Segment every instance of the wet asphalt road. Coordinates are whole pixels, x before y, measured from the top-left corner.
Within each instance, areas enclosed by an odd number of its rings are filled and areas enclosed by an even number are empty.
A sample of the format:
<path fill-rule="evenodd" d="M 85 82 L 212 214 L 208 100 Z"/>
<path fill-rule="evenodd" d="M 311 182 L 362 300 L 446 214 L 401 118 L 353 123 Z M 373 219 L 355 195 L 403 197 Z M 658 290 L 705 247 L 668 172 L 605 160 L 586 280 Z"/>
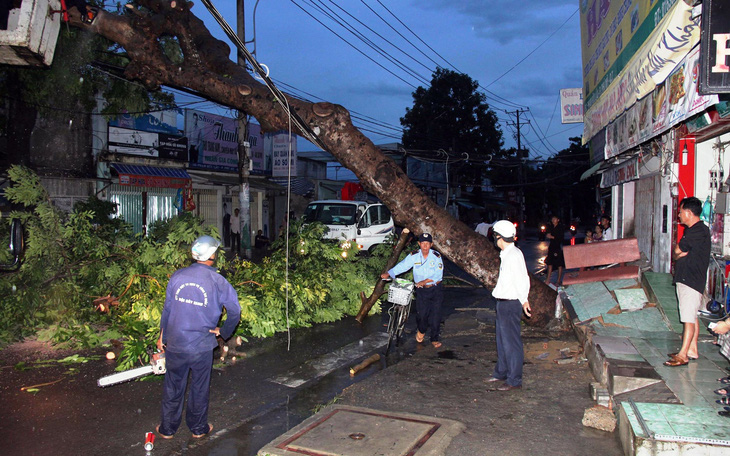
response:
<path fill-rule="evenodd" d="M 339 369 L 304 387 L 293 389 L 266 380 L 287 372 L 309 359 L 328 353 L 377 331 L 384 331 L 385 316 L 370 317 L 361 325 L 352 318 L 307 329 L 292 330 L 290 337 L 283 333 L 269 339 L 251 341 L 240 348 L 239 359 L 236 363 L 214 371 L 211 387 L 210 421 L 217 431 L 223 429 L 234 430 L 225 438 L 193 440 L 184 424 L 172 441 L 157 439 L 153 454 L 222 455 L 254 455 L 259 448 L 312 414 L 315 408 L 327 403 L 346 387 L 410 356 L 417 349 L 411 338 L 392 355 L 352 378 L 347 369 Z M 144 454 L 143 443 L 146 432 L 153 431 L 158 422 L 161 388 L 160 377 L 103 388 L 96 387 L 96 379 L 113 372 L 115 362 L 98 359 L 81 365 L 44 367 L 20 372 L 10 367 L 3 367 L 0 388 L 0 409 L 4 415 L 0 425 L 0 446 L 4 455 L 111 455 Z M 462 290 L 470 296 L 466 305 L 464 298 L 445 301 L 444 319 L 458 306 L 491 306 L 488 292 L 482 288 Z M 521 245 L 530 269 L 534 271 L 548 243 L 525 240 Z M 21 391 L 20 387 L 58 381 L 34 394 Z M 462 276 L 462 272 L 447 263 L 446 272 Z M 413 314 L 407 328 L 412 331 L 415 325 Z"/>

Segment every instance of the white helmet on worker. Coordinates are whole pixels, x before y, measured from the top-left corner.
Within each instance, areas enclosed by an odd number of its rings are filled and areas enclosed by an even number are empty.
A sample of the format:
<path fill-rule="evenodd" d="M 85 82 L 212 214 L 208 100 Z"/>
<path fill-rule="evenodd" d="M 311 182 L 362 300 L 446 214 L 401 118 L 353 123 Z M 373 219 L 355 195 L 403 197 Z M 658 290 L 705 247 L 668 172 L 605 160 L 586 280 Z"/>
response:
<path fill-rule="evenodd" d="M 502 238 L 507 242 L 514 242 L 514 238 L 516 234 L 516 230 L 514 224 L 508 220 L 499 220 L 494 224 L 492 228 L 494 233 Z"/>
<path fill-rule="evenodd" d="M 220 241 L 208 235 L 204 235 L 195 240 L 192 246 L 192 257 L 198 261 L 207 261 L 213 256 L 220 245 Z"/>

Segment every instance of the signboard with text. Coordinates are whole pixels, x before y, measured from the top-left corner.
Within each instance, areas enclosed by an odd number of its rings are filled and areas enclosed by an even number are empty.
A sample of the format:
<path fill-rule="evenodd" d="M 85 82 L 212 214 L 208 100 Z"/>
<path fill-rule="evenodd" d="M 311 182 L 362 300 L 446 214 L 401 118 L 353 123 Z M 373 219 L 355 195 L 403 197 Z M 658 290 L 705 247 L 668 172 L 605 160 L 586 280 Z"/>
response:
<path fill-rule="evenodd" d="M 560 92 L 561 114 L 561 121 L 563 124 L 572 123 L 583 123 L 583 97 L 581 88 L 574 88 L 572 89 L 561 89 Z"/>
<path fill-rule="evenodd" d="M 186 109 L 185 114 L 185 134 L 188 139 L 189 149 L 189 166 L 193 168 L 238 172 L 238 156 L 239 138 L 238 123 L 236 119 L 221 116 L 191 109 Z"/>
<path fill-rule="evenodd" d="M 730 3 L 726 0 L 705 0 L 702 5 L 702 22 L 703 26 L 700 46 L 701 50 L 699 88 L 700 94 L 730 93 Z"/>
<path fill-rule="evenodd" d="M 291 176 L 297 176 L 297 137 L 283 131 L 275 133 L 267 133 L 266 136 L 267 155 L 266 159 L 271 161 L 271 166 L 272 176 L 276 177 L 281 176 L 288 176 L 291 169 Z"/>
<path fill-rule="evenodd" d="M 108 147 L 110 152 L 144 157 L 149 158 L 158 158 L 187 161 L 187 138 L 183 136 L 172 135 L 163 133 L 157 133 L 139 130 L 110 126 L 108 128 Z"/>

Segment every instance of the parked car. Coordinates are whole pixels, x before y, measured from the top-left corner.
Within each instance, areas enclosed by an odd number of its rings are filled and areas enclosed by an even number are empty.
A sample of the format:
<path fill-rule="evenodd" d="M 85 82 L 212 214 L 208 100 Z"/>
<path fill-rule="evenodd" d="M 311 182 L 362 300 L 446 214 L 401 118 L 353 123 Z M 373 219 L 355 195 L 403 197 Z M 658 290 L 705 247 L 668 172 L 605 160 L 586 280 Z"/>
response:
<path fill-rule="evenodd" d="M 381 203 L 370 203 L 362 201 L 336 200 L 322 200 L 311 202 L 307 207 L 303 216 L 304 222 L 320 222 L 326 225 L 329 229 L 324 239 L 333 239 L 344 241 L 355 242 L 361 251 L 370 251 L 372 247 L 385 241 L 386 237 L 394 231 L 394 223 L 390 212 L 386 206 Z"/>

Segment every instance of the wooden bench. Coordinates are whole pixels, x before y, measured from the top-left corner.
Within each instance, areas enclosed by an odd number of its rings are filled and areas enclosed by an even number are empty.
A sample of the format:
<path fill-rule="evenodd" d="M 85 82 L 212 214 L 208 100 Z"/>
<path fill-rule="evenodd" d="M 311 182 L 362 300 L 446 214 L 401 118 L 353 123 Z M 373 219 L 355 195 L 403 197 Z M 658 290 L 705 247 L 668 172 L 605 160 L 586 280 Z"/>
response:
<path fill-rule="evenodd" d="M 566 270 L 562 283 L 566 285 L 599 281 L 624 279 L 639 278 L 639 266 L 625 264 L 639 260 L 641 257 L 636 237 L 621 239 L 568 246 L 563 247 Z M 603 269 L 586 270 L 590 267 L 613 264 L 621 264 L 618 266 L 614 266 Z M 575 268 L 579 271 L 566 271 Z"/>

